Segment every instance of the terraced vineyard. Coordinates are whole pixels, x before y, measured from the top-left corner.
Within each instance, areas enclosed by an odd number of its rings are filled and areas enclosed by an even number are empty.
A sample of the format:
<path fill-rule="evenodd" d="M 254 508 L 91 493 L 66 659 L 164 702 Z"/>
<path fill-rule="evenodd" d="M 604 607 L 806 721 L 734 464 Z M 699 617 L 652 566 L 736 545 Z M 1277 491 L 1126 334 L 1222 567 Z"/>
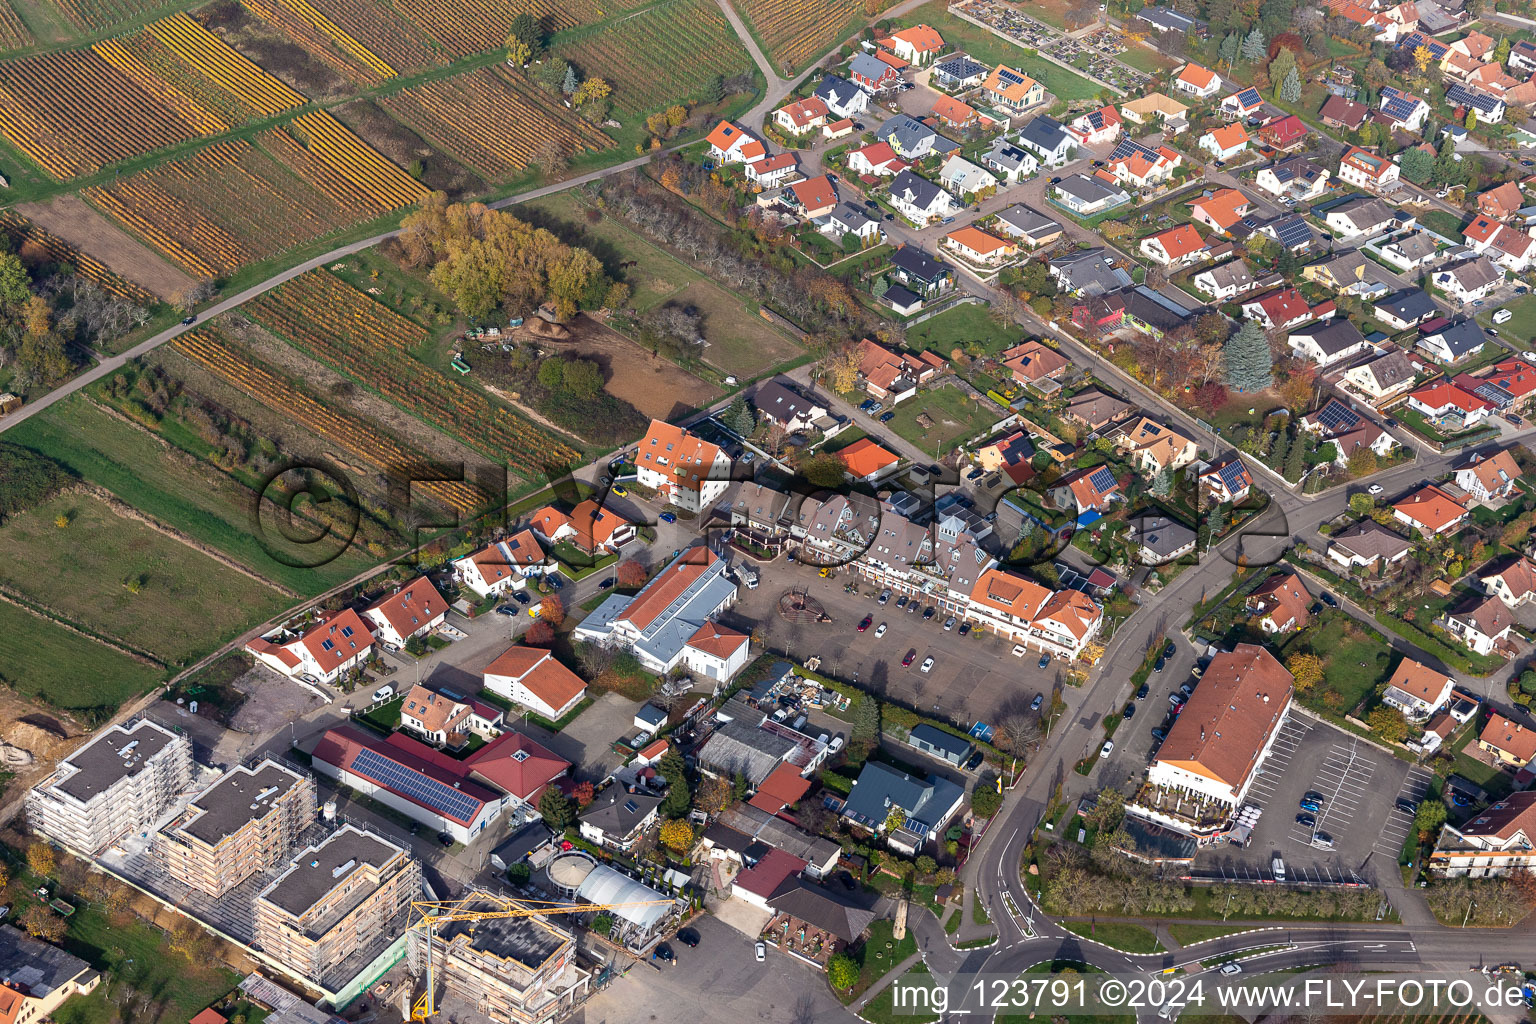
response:
<path fill-rule="evenodd" d="M 861 0 L 735 0 L 738 8 L 749 20 L 775 64 L 797 70 L 851 34 L 850 23 L 854 16 L 864 14 L 865 8 Z M 888 6 L 888 0 L 881 0 L 879 7 Z"/>
<path fill-rule="evenodd" d="M 380 98 L 379 104 L 448 154 L 490 180 L 506 179 L 532 162 L 542 146 L 552 139 L 566 152 L 606 149 L 613 141 L 593 125 L 560 106 L 506 67 L 477 69 Z"/>
<path fill-rule="evenodd" d="M 369 464 L 389 471 L 421 462 L 424 458 L 364 419 L 335 409 L 322 402 L 292 380 L 273 371 L 215 327 L 207 326 L 175 339 L 174 347 L 224 380 Z M 471 484 L 449 481 L 434 481 L 418 484 L 425 493 L 460 512 L 471 512 L 484 504 L 485 498 Z"/>
<path fill-rule="evenodd" d="M 751 58 L 713 0 L 677 0 L 623 19 L 558 51 L 587 73 L 605 78 L 613 88 L 612 98 L 616 107 L 625 114 L 649 111 L 700 93 L 714 75 L 729 76 L 751 66 Z"/>
<path fill-rule="evenodd" d="M 306 352 L 372 388 L 396 404 L 511 469 L 528 481 L 540 480 L 578 462 L 582 453 L 477 391 L 452 380 L 415 359 L 410 350 L 426 338 L 426 330 L 355 289 L 327 271 L 315 270 L 289 281 L 256 299 L 248 308 L 262 322 Z"/>
<path fill-rule="evenodd" d="M 310 143 L 303 147 L 281 128 L 260 135 L 261 149 L 243 140 L 227 140 L 212 145 L 192 157 L 162 164 L 107 186 L 87 188 L 82 195 L 197 277 L 216 278 L 295 246 L 424 197 L 425 189 L 361 142 L 326 113 L 316 111 L 294 122 Z M 284 167 L 306 177 L 302 181 Z"/>

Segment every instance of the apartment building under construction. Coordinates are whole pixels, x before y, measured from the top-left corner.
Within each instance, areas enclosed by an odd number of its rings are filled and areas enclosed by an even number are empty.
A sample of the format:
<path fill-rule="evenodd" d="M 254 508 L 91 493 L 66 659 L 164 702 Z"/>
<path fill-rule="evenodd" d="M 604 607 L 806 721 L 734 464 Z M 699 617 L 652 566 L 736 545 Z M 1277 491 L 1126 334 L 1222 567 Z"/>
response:
<path fill-rule="evenodd" d="M 172 877 L 217 899 L 252 875 L 283 863 L 304 829 L 315 820 L 317 805 L 315 780 L 269 758 L 250 766 L 240 766 L 227 772 L 193 799 L 185 811 L 154 838 L 154 854 Z"/>
<path fill-rule="evenodd" d="M 191 787 L 193 776 L 192 748 L 188 739 L 146 718 L 113 726 L 60 762 L 54 772 L 31 790 L 25 803 L 29 827 L 70 849 L 89 855 L 95 855 L 125 835 L 151 824 Z"/>
<path fill-rule="evenodd" d="M 351 956 L 366 962 L 380 945 L 401 935 L 410 901 L 420 895 L 421 866 L 405 848 L 349 822 L 320 843 L 296 853 L 292 866 L 263 890 L 255 901 L 255 946 L 299 975 L 320 982 Z"/>
<path fill-rule="evenodd" d="M 467 922 L 451 922 L 437 926 L 434 934 L 419 926 L 409 932 L 409 954 L 413 972 L 425 971 L 426 944 L 430 933 L 432 965 L 435 986 L 445 1006 L 461 1000 L 497 1024 L 547 1024 L 584 1002 L 589 993 L 590 973 L 576 966 L 574 935 L 549 920 L 537 917 L 510 917 Z M 459 903 L 460 910 L 501 910 L 502 903 L 476 899 L 473 891 Z"/>

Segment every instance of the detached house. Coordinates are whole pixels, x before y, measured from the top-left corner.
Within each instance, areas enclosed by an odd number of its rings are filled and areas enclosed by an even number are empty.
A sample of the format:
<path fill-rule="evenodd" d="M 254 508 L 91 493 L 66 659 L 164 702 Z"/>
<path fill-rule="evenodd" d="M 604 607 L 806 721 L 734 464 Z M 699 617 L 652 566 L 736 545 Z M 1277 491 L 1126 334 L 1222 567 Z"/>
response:
<path fill-rule="evenodd" d="M 961 207 L 958 201 L 946 190 L 906 169 L 897 175 L 892 182 L 889 195 L 892 206 L 912 223 L 922 226 L 951 215 Z"/>
<path fill-rule="evenodd" d="M 1239 190 L 1224 187 L 1190 204 L 1192 219 L 1223 235 L 1227 235 L 1251 211 L 1251 203 Z"/>
<path fill-rule="evenodd" d="M 946 264 L 934 258 L 915 245 L 902 244 L 891 255 L 892 276 L 902 285 L 925 298 L 931 298 L 952 288 L 954 284 L 953 270 Z"/>
<path fill-rule="evenodd" d="M 1315 163 L 1304 154 L 1287 158 L 1259 171 L 1255 179 L 1256 186 L 1277 197 L 1288 197 L 1299 202 L 1305 202 L 1315 199 L 1327 190 L 1331 173 Z"/>
<path fill-rule="evenodd" d="M 1383 86 L 1380 95 L 1379 106 L 1382 113 L 1389 122 L 1407 132 L 1416 134 L 1420 132 L 1430 112 L 1429 105 L 1421 99 L 1391 86 Z"/>
<path fill-rule="evenodd" d="M 1288 345 L 1297 357 L 1311 361 L 1322 368 L 1360 354 L 1372 346 L 1350 320 L 1342 318 L 1330 320 L 1317 322 L 1291 332 L 1288 339 Z"/>
<path fill-rule="evenodd" d="M 766 190 L 777 187 L 798 172 L 798 165 L 795 155 L 790 151 L 762 158 L 744 166 L 744 173 L 747 178 Z"/>
<path fill-rule="evenodd" d="M 1518 479 L 1521 471 L 1509 449 L 1501 449 L 1490 455 L 1474 453 L 1454 470 L 1455 483 L 1465 491 L 1474 500 L 1485 503 L 1509 498 L 1516 492 Z"/>
<path fill-rule="evenodd" d="M 796 135 L 812 131 L 819 128 L 826 123 L 829 111 L 824 101 L 813 96 L 807 99 L 794 101 L 775 111 L 774 116 L 775 123 L 786 132 L 792 135 Z"/>
<path fill-rule="evenodd" d="M 1480 254 L 1485 254 L 1498 265 L 1512 272 L 1521 273 L 1530 268 L 1536 258 L 1536 238 L 1527 231 L 1521 231 L 1479 215 L 1463 229 L 1463 237 L 1468 247 Z"/>
<path fill-rule="evenodd" d="M 1508 653 L 1514 653 L 1508 636 L 1515 624 L 1511 611 L 1499 597 L 1489 596 L 1476 601 L 1459 611 L 1447 614 L 1445 618 L 1445 628 L 1469 649 L 1480 655 L 1489 655 L 1500 649 Z"/>
<path fill-rule="evenodd" d="M 983 64 L 962 53 L 941 61 L 933 66 L 931 81 L 938 88 L 954 91 L 960 91 L 977 86 L 987 77 L 989 69 Z"/>
<path fill-rule="evenodd" d="M 1263 108 L 1264 102 L 1257 88 L 1247 87 L 1223 98 L 1219 105 L 1219 109 L 1223 117 L 1234 121 L 1244 119 L 1254 115 Z"/>
<path fill-rule="evenodd" d="M 1294 571 L 1272 575 L 1250 594 L 1245 602 L 1245 607 L 1256 616 L 1261 629 L 1266 633 L 1277 634 L 1305 628 L 1310 620 L 1309 608 L 1312 598 L 1300 577 Z"/>
<path fill-rule="evenodd" d="M 417 577 L 408 584 L 393 591 L 367 607 L 363 614 L 371 623 L 375 638 L 385 643 L 402 646 L 413 637 L 424 635 L 444 624 L 448 604 L 426 577 Z"/>
<path fill-rule="evenodd" d="M 1065 177 L 1052 188 L 1053 196 L 1065 207 L 1081 217 L 1090 217 L 1130 202 L 1131 196 L 1111 182 L 1100 177 L 1077 173 Z"/>
<path fill-rule="evenodd" d="M 1479 353 L 1487 342 L 1487 337 L 1475 321 L 1465 320 L 1449 324 L 1422 336 L 1415 347 L 1431 358 L 1446 364 L 1452 364 Z"/>
<path fill-rule="evenodd" d="M 1208 256 L 1207 244 L 1193 225 L 1184 224 L 1147 237 L 1140 244 L 1140 252 L 1153 261 L 1164 266 L 1183 266 L 1202 261 Z"/>
<path fill-rule="evenodd" d="M 1380 199 L 1360 197 L 1339 204 L 1329 209 L 1325 215 L 1324 222 L 1332 230 L 1346 237 L 1377 234 L 1395 224 L 1394 214 Z"/>
<path fill-rule="evenodd" d="M 503 595 L 512 589 L 523 587 L 527 579 L 542 575 L 551 565 L 537 539 L 530 530 L 524 529 L 504 540 L 492 544 L 471 555 L 455 560 L 453 565 L 459 581 L 480 598 Z"/>
<path fill-rule="evenodd" d="M 1108 466 L 1101 465 L 1077 470 L 1060 478 L 1050 490 L 1050 497 L 1056 507 L 1075 511 L 1080 517 L 1087 512 L 1104 512 L 1112 502 L 1122 498 L 1117 481 Z"/>
<path fill-rule="evenodd" d="M 1416 491 L 1393 505 L 1393 515 L 1396 520 L 1418 531 L 1427 538 L 1453 533 L 1465 523 L 1470 514 L 1464 504 L 1437 486 L 1430 484 Z"/>
<path fill-rule="evenodd" d="M 1444 266 L 1434 272 L 1434 284 L 1459 303 L 1467 304 L 1484 299 L 1499 285 L 1503 283 L 1505 274 L 1487 258 L 1482 256 L 1461 260 Z"/>
<path fill-rule="evenodd" d="M 1040 166 L 1038 158 L 1031 152 L 1010 143 L 1002 136 L 993 141 L 991 149 L 981 156 L 982 164 L 1009 183 L 1014 183 L 1033 176 Z"/>
<path fill-rule="evenodd" d="M 767 156 L 766 150 L 762 143 L 750 134 L 727 121 L 721 121 L 706 139 L 710 156 L 721 163 L 749 163 Z"/>
<path fill-rule="evenodd" d="M 921 66 L 930 63 L 942 53 L 945 45 L 944 41 L 939 32 L 924 23 L 892 33 L 882 43 L 908 63 Z"/>
<path fill-rule="evenodd" d="M 1536 563 L 1523 556 L 1512 556 L 1495 565 L 1487 568 L 1479 575 L 1479 581 L 1485 593 L 1498 598 L 1509 608 L 1519 608 L 1536 600 Z"/>
<path fill-rule="evenodd" d="M 1367 105 L 1336 95 L 1330 95 L 1319 112 L 1320 118 L 1326 126 L 1354 131 L 1359 129 L 1371 111 Z"/>
<path fill-rule="evenodd" d="M 1042 85 L 1022 72 L 1001 63 L 993 69 L 981 86 L 981 94 L 985 100 L 1014 113 L 1020 112 L 1043 102 L 1045 93 Z"/>
<path fill-rule="evenodd" d="M 849 153 L 848 164 L 850 172 L 868 178 L 891 177 L 907 169 L 909 163 L 898 156 L 890 144 L 886 142 L 877 142 Z"/>
<path fill-rule="evenodd" d="M 1506 181 L 1477 195 L 1477 208 L 1480 213 L 1494 220 L 1506 220 L 1526 205 L 1520 186 L 1515 181 Z"/>
<path fill-rule="evenodd" d="M 1082 114 L 1067 125 L 1066 130 L 1081 145 L 1095 145 L 1112 141 L 1119 137 L 1122 129 L 1122 117 L 1114 106 L 1106 106 L 1099 109 Z"/>
<path fill-rule="evenodd" d="M 896 68 L 874 56 L 867 53 L 858 53 L 852 59 L 849 65 L 848 79 L 865 91 L 873 95 L 877 95 L 895 88 L 902 80 Z"/>
<path fill-rule="evenodd" d="M 1370 519 L 1366 519 L 1333 536 L 1328 551 L 1328 557 L 1347 570 L 1360 569 L 1387 568 L 1404 560 L 1413 549 L 1413 545 L 1408 539 Z"/>
<path fill-rule="evenodd" d="M 462 699 L 453 694 L 418 684 L 410 689 L 402 702 L 400 710 L 401 728 L 432 744 L 453 749 L 461 748 L 473 734 L 490 740 L 503 731 L 503 714 L 501 710 L 478 701 Z"/>
<path fill-rule="evenodd" d="M 908 160 L 920 160 L 933 151 L 938 137 L 937 133 L 920 121 L 905 115 L 896 115 L 883 123 L 876 133 L 877 141 L 888 143 L 898 156 Z"/>
<path fill-rule="evenodd" d="M 941 167 L 939 175 L 941 184 L 945 189 L 963 196 L 972 196 L 985 190 L 995 190 L 998 186 L 998 179 L 987 170 L 956 155 L 951 155 Z"/>
<path fill-rule="evenodd" d="M 1067 162 L 1076 145 L 1075 141 L 1059 121 L 1046 115 L 1039 115 L 1026 124 L 1020 131 L 1019 141 L 1022 146 L 1035 152 L 1043 164 L 1049 167 L 1058 166 Z"/>
<path fill-rule="evenodd" d="M 1417 720 L 1427 719 L 1450 698 L 1455 682 L 1448 676 L 1405 656 L 1397 666 L 1382 695 L 1382 702 L 1397 708 L 1407 717 Z"/>
<path fill-rule="evenodd" d="M 825 75 L 816 88 L 813 95 L 825 104 L 830 115 L 839 118 L 849 118 L 861 115 L 868 109 L 869 94 L 852 83 L 835 75 Z"/>
<path fill-rule="evenodd" d="M 1202 135 L 1198 142 L 1199 148 L 1211 154 L 1219 161 L 1229 160 L 1247 149 L 1251 138 L 1242 123 L 1234 122 Z"/>
<path fill-rule="evenodd" d="M 520 645 L 509 647 L 483 670 L 483 685 L 486 690 L 526 708 L 552 722 L 557 722 L 585 698 L 586 686 L 580 678 L 554 658 L 548 650 Z"/>
<path fill-rule="evenodd" d="M 1164 565 L 1193 552 L 1197 541 L 1196 532 L 1178 521 L 1165 516 L 1148 515 L 1130 521 L 1130 529 L 1126 538 L 1127 543 L 1136 547 L 1139 561 L 1143 564 L 1155 566 Z"/>
<path fill-rule="evenodd" d="M 951 96 L 940 96 L 936 101 L 931 115 L 952 129 L 963 129 L 976 125 L 980 120 L 980 116 L 973 106 Z"/>
<path fill-rule="evenodd" d="M 1246 293 L 1256 287 L 1257 283 L 1247 264 L 1241 257 L 1228 262 L 1202 270 L 1191 279 L 1194 286 L 1219 302 L 1227 301 Z"/>
<path fill-rule="evenodd" d="M 1252 475 L 1240 457 L 1233 454 L 1210 465 L 1199 474 L 1197 481 L 1202 498 L 1206 504 L 1240 503 L 1250 493 L 1252 486 Z"/>
<path fill-rule="evenodd" d="M 1516 722 L 1494 711 L 1478 737 L 1478 747 L 1493 756 L 1499 764 L 1520 768 L 1528 766 L 1536 757 L 1536 730 Z"/>
<path fill-rule="evenodd" d="M 892 848 L 911 855 L 941 835 L 949 821 L 958 813 L 965 799 L 964 789 L 940 775 L 923 781 L 880 762 L 870 761 L 865 763 L 844 804 L 841 815 L 853 824 L 884 837 Z M 890 823 L 899 816 L 900 824 L 893 828 Z"/>
<path fill-rule="evenodd" d="M 1241 309 L 1246 318 L 1256 320 L 1269 330 L 1287 330 L 1314 318 L 1316 314 L 1296 288 L 1284 288 L 1255 298 L 1243 303 Z M 1331 307 L 1331 301 L 1326 304 Z"/>
<path fill-rule="evenodd" d="M 719 447 L 665 421 L 653 419 L 644 438 L 640 442 L 636 450 L 637 482 L 642 486 L 655 490 L 664 501 L 696 514 L 711 507 L 729 485 L 731 461 Z"/>
<path fill-rule="evenodd" d="M 1408 406 L 1423 414 L 1435 426 L 1454 432 L 1467 429 L 1486 419 L 1493 411 L 1490 403 L 1452 383 L 1442 380 L 1425 385 L 1409 393 Z"/>
<path fill-rule="evenodd" d="M 1132 139 L 1122 139 L 1111 154 L 1105 165 L 1105 170 L 1121 183 L 1132 185 L 1140 189 L 1147 189 L 1167 182 L 1183 160 L 1180 154 L 1166 146 L 1160 145 L 1154 149 Z"/>
<path fill-rule="evenodd" d="M 1140 418 L 1108 435 L 1116 447 L 1126 452 L 1129 460 L 1144 476 L 1153 477 L 1166 470 L 1176 470 L 1192 463 L 1198 458 L 1198 444 L 1170 427 L 1145 417 Z"/>
<path fill-rule="evenodd" d="M 1418 288 L 1414 287 L 1401 290 L 1374 304 L 1374 317 L 1397 330 L 1405 330 L 1423 323 L 1438 315 L 1438 308 L 1428 294 Z"/>
<path fill-rule="evenodd" d="M 1339 179 L 1348 184 L 1371 191 L 1380 191 L 1400 178 L 1400 168 L 1390 160 L 1353 145 L 1340 160 Z"/>
<path fill-rule="evenodd" d="M 1018 382 L 1026 385 L 1036 383 L 1044 379 L 1060 377 L 1071 364 L 1069 359 L 1058 351 L 1034 340 L 1029 340 L 1005 350 L 999 357 Z"/>
<path fill-rule="evenodd" d="M 261 663 L 290 678 L 310 676 L 322 683 L 332 683 L 346 672 L 363 664 L 370 656 L 374 642 L 370 629 L 356 612 L 348 608 L 327 616 L 296 637 L 285 633 L 272 634 L 248 642 L 243 649 Z"/>
<path fill-rule="evenodd" d="M 943 244 L 963 259 L 974 264 L 995 264 L 1011 258 L 1019 252 L 1016 244 L 989 234 L 974 227 L 968 225 L 952 232 L 944 237 Z"/>
<path fill-rule="evenodd" d="M 789 193 L 802 216 L 812 220 L 826 216 L 832 212 L 837 203 L 836 191 L 828 175 L 823 174 L 816 177 L 800 181 L 790 186 Z"/>
<path fill-rule="evenodd" d="M 1173 85 L 1176 90 L 1203 99 L 1213 96 L 1222 88 L 1223 82 L 1215 72 L 1195 63 L 1189 63 L 1182 68 L 1173 80 Z"/>
<path fill-rule="evenodd" d="M 1419 365 L 1412 357 L 1399 350 L 1383 354 L 1346 371 L 1344 380 L 1374 401 L 1380 403 L 1413 387 Z"/>

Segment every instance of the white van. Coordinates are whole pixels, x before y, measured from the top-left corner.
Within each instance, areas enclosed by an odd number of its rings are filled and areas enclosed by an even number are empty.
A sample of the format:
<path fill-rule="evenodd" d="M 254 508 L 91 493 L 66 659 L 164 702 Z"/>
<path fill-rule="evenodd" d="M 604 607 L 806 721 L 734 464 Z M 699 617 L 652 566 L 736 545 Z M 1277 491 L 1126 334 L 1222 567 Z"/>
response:
<path fill-rule="evenodd" d="M 1501 308 L 1493 313 L 1492 318 L 1492 322 L 1496 324 L 1504 324 L 1513 318 L 1513 312 L 1506 308 Z"/>
<path fill-rule="evenodd" d="M 372 698 L 374 702 L 381 702 L 389 699 L 393 697 L 395 692 L 392 685 L 386 685 L 375 691 Z"/>

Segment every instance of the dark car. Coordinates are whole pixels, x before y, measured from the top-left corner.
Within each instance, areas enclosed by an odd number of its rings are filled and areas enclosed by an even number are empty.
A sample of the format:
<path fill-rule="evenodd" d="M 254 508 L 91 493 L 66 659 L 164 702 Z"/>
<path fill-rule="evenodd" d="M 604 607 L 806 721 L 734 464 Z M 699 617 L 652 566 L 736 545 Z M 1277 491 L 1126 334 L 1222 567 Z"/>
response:
<path fill-rule="evenodd" d="M 440 844 L 446 847 L 454 844 L 455 840 L 448 832 L 444 831 L 445 832 L 439 832 L 436 837 Z"/>
<path fill-rule="evenodd" d="M 933 618 L 935 611 L 934 606 L 927 606 L 924 611 L 923 615 L 923 619 L 926 620 Z"/>
<path fill-rule="evenodd" d="M 879 418 L 879 422 L 884 423 L 890 422 L 895 416 L 894 410 L 883 413 Z"/>
<path fill-rule="evenodd" d="M 1154 664 L 1154 672 L 1159 673 L 1163 671 L 1166 663 L 1165 657 L 1160 656 Z"/>
<path fill-rule="evenodd" d="M 653 953 L 652 960 L 658 960 L 675 966 L 676 962 L 676 957 L 669 945 L 663 943 L 657 947 Z"/>
<path fill-rule="evenodd" d="M 196 315 L 190 315 L 181 320 L 181 325 L 190 325 L 195 323 L 197 319 Z"/>
<path fill-rule="evenodd" d="M 872 623 L 872 616 L 867 616 L 857 625 L 857 631 L 862 632 L 866 631 Z"/>
<path fill-rule="evenodd" d="M 1126 704 L 1121 716 L 1125 719 L 1133 719 L 1136 709 L 1134 702 Z"/>
<path fill-rule="evenodd" d="M 659 514 L 659 520 L 666 523 L 676 523 L 676 515 L 671 512 L 667 511 Z"/>
<path fill-rule="evenodd" d="M 902 665 L 907 668 L 915 661 L 916 652 L 915 648 L 909 650 L 904 657 L 902 661 Z"/>
<path fill-rule="evenodd" d="M 604 590 L 611 589 L 616 583 L 616 578 L 610 577 L 602 580 L 598 585 L 600 590 Z"/>
<path fill-rule="evenodd" d="M 686 928 L 679 931 L 677 935 L 677 939 L 689 947 L 694 948 L 698 946 L 700 939 L 697 931 L 691 928 Z"/>
<path fill-rule="evenodd" d="M 896 601 L 896 608 L 905 608 L 908 604 L 910 600 L 908 595 L 899 595 Z"/>
<path fill-rule="evenodd" d="M 1151 735 L 1154 740 L 1161 741 L 1166 737 L 1167 733 L 1166 729 L 1159 727 L 1151 730 Z"/>
<path fill-rule="evenodd" d="M 516 591 L 513 596 L 514 600 L 520 605 L 528 605 L 530 601 L 530 598 L 528 594 L 522 591 Z"/>
<path fill-rule="evenodd" d="M 1400 799 L 1396 801 L 1396 809 L 1408 815 L 1416 815 L 1418 805 L 1411 801 L 1404 799 Z"/>
<path fill-rule="evenodd" d="M 1137 700 L 1142 700 L 1146 698 L 1149 693 L 1149 685 L 1144 683 L 1139 688 L 1136 692 L 1135 696 Z"/>
<path fill-rule="evenodd" d="M 557 590 L 562 589 L 565 584 L 565 580 L 557 573 L 551 573 L 545 576 L 551 587 Z"/>
<path fill-rule="evenodd" d="M 1319 594 L 1322 602 L 1331 608 L 1337 608 L 1338 604 L 1337 599 L 1327 591 L 1324 591 Z"/>
<path fill-rule="evenodd" d="M 966 480 L 975 480 L 981 478 L 984 474 L 984 470 L 979 468 L 975 468 L 966 474 Z"/>
<path fill-rule="evenodd" d="M 1162 657 L 1167 658 L 1172 657 L 1176 652 L 1176 647 L 1174 642 L 1171 639 L 1166 645 L 1163 652 Z"/>
<path fill-rule="evenodd" d="M 1038 711 L 1043 703 L 1043 694 L 1037 694 L 1031 703 L 1030 708 L 1031 711 Z"/>
<path fill-rule="evenodd" d="M 1302 813 L 1296 816 L 1296 823 L 1308 828 L 1314 828 L 1316 823 L 1315 819 L 1312 814 Z"/>
<path fill-rule="evenodd" d="M 1041 669 L 1045 669 L 1049 667 L 1050 663 L 1050 656 L 1047 654 L 1043 654 L 1038 662 L 1037 667 Z"/>
<path fill-rule="evenodd" d="M 970 631 L 971 627 L 968 622 L 964 622 L 959 626 L 958 633 L 961 636 L 967 635 Z"/>
<path fill-rule="evenodd" d="M 1326 801 L 1326 797 L 1318 791 L 1313 791 L 1309 790 L 1303 794 L 1302 800 L 1312 801 L 1321 804 Z"/>
<path fill-rule="evenodd" d="M 496 613 L 505 616 L 516 616 L 518 613 L 516 609 L 506 605 L 502 605 L 495 609 Z"/>

